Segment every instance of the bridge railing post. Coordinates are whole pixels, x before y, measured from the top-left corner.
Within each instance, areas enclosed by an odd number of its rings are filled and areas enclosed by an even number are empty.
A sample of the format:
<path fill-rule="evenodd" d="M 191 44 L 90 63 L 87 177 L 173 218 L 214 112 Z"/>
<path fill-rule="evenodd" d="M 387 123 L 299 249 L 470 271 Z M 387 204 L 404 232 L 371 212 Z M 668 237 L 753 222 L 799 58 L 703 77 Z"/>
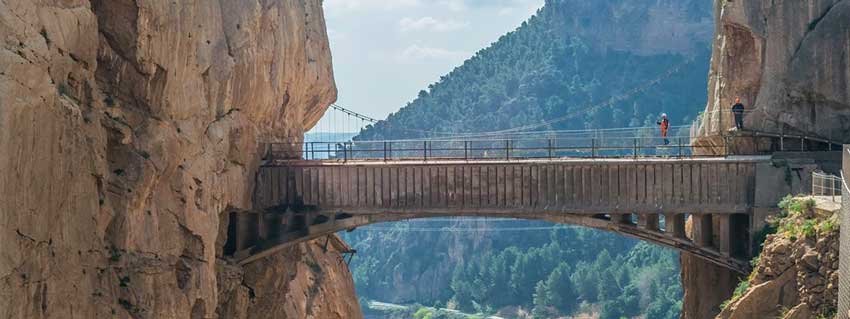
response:
<path fill-rule="evenodd" d="M 425 141 L 423 143 L 423 160 L 426 161 L 427 161 L 428 157 L 428 143 L 429 142 Z"/>
<path fill-rule="evenodd" d="M 683 156 L 683 150 L 684 144 L 683 146 L 682 138 L 680 137 L 678 138 L 679 144 L 678 150 L 679 148 L 679 158 L 682 158 Z"/>
<path fill-rule="evenodd" d="M 510 160 L 511 155 L 510 152 L 510 140 L 505 140 L 505 156 L 506 160 Z"/>
<path fill-rule="evenodd" d="M 553 143 L 552 139 L 548 139 L 548 157 L 550 160 L 553 159 Z"/>
<path fill-rule="evenodd" d="M 468 143 L 469 143 L 468 141 L 464 141 L 464 160 L 467 161 L 468 161 L 468 148 L 469 150 Z"/>
<path fill-rule="evenodd" d="M 387 145 L 388 147 L 388 142 L 384 141 L 386 142 L 383 142 L 383 155 L 384 161 L 387 161 L 388 159 L 388 150 Z"/>
<path fill-rule="evenodd" d="M 595 158 L 596 156 L 596 139 L 595 137 L 591 139 L 591 158 Z"/>

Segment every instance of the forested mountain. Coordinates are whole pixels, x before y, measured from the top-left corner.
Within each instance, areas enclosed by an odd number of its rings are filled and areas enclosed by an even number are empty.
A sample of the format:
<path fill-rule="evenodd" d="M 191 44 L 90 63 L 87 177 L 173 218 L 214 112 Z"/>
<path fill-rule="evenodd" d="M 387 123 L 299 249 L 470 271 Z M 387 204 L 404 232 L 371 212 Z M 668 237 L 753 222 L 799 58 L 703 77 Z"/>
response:
<path fill-rule="evenodd" d="M 447 132 L 485 132 L 527 126 L 540 130 L 651 126 L 662 111 L 669 114 L 673 125 L 688 124 L 705 105 L 711 38 L 713 29 L 711 0 L 546 0 L 546 5 L 525 23 L 419 93 L 418 97 L 390 117 L 362 131 L 356 140 L 412 138 Z M 479 220 L 458 222 L 432 221 L 391 224 L 344 234 L 345 239 L 359 251 L 351 266 L 361 298 L 396 303 L 456 308 L 467 312 L 500 313 L 508 317 L 525 312 L 530 317 L 546 318 L 581 313 L 599 314 L 603 319 L 644 315 L 648 318 L 678 318 L 681 305 L 678 253 L 615 235 L 587 229 L 570 228 L 536 231 L 511 231 L 519 227 L 541 227 L 549 224 Z M 564 118 L 548 126 L 535 127 L 538 122 Z"/>
<path fill-rule="evenodd" d="M 613 234 L 575 227 L 555 226 L 540 222 L 425 221 L 370 227 L 344 235 L 345 240 L 354 245 L 360 253 L 351 264 L 359 296 L 368 299 L 407 304 L 417 303 L 429 306 L 449 307 L 472 313 L 512 315 L 524 311 L 541 318 L 556 317 L 563 314 L 598 313 L 604 318 L 630 317 L 645 314 L 650 318 L 678 318 L 681 306 L 678 256 L 675 252 Z"/>
<path fill-rule="evenodd" d="M 712 25 L 710 0 L 605 0 L 593 1 L 571 0 L 547 0 L 545 6 L 513 32 L 509 33 L 421 92 L 416 99 L 388 118 L 363 131 L 358 140 L 419 137 L 434 132 L 472 132 L 491 131 L 538 123 L 542 120 L 565 117 L 569 119 L 539 129 L 567 129 L 641 126 L 651 123 L 662 112 L 668 113 L 674 125 L 688 124 L 705 105 Z"/>

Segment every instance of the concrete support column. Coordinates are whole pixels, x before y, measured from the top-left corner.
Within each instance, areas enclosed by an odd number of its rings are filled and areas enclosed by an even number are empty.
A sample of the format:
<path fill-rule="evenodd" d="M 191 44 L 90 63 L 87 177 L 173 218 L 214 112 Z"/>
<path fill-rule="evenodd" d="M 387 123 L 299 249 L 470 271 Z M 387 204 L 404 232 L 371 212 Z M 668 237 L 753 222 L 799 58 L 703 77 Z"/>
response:
<path fill-rule="evenodd" d="M 281 236 L 282 236 L 294 230 L 293 229 L 295 215 L 294 213 L 290 211 L 286 211 L 283 215 L 281 219 Z"/>
<path fill-rule="evenodd" d="M 660 228 L 659 223 L 659 214 L 638 214 L 638 225 L 640 228 L 652 231 L 659 231 Z"/>
<path fill-rule="evenodd" d="M 669 213 L 665 215 L 665 231 L 670 237 L 682 239 L 686 238 L 685 229 L 685 214 Z"/>
<path fill-rule="evenodd" d="M 730 215 L 724 214 L 716 214 L 713 218 L 718 224 L 717 232 L 718 242 L 718 249 L 720 253 L 726 256 L 730 256 L 732 242 L 731 231 L 731 220 Z"/>
<path fill-rule="evenodd" d="M 711 247 L 712 245 L 713 230 L 712 219 L 712 215 L 708 214 L 701 214 L 697 215 L 691 215 L 692 223 L 693 228 L 692 241 L 700 247 Z"/>
<path fill-rule="evenodd" d="M 258 213 L 257 216 L 257 238 L 261 240 L 264 240 L 268 239 L 268 234 L 269 232 L 268 227 L 268 223 L 266 219 L 266 214 L 264 213 Z"/>

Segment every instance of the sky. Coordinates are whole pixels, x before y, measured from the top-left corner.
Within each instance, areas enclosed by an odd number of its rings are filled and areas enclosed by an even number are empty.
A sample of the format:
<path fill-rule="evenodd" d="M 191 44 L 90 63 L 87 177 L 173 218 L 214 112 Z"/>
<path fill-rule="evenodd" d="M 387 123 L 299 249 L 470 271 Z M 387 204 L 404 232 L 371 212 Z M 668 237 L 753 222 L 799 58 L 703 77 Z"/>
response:
<path fill-rule="evenodd" d="M 332 55 L 336 82 L 339 92 L 338 104 L 377 119 L 383 119 L 409 102 L 422 90 L 461 64 L 479 50 L 488 46 L 504 34 L 515 29 L 543 6 L 544 0 L 324 0 L 324 8 Z M 324 122 L 315 128 L 320 130 Z"/>

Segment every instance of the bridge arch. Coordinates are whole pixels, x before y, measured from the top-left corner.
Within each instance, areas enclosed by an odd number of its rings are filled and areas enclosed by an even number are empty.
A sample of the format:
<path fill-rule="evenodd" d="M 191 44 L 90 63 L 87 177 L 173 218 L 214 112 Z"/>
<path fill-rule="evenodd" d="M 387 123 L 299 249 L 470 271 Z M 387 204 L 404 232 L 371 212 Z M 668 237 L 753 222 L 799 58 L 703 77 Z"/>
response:
<path fill-rule="evenodd" d="M 266 257 L 286 247 L 309 240 L 321 238 L 342 231 L 352 231 L 364 226 L 408 220 L 453 217 L 488 217 L 543 221 L 564 225 L 579 226 L 608 232 L 645 241 L 682 252 L 688 253 L 715 264 L 743 274 L 750 271 L 748 253 L 749 245 L 730 246 L 730 250 L 721 253 L 719 238 L 716 234 L 712 218 L 722 218 L 729 224 L 741 228 L 743 232 L 730 232 L 739 236 L 729 240 L 741 243 L 749 243 L 746 229 L 749 217 L 745 214 L 711 215 L 691 215 L 694 229 L 692 237 L 685 234 L 686 214 L 620 214 L 616 215 L 602 214 L 589 215 L 536 213 L 519 213 L 513 214 L 454 211 L 447 213 L 419 213 L 411 214 L 362 212 L 331 212 L 304 206 L 297 209 L 290 207 L 275 207 L 262 212 L 249 212 L 231 213 L 228 228 L 230 232 L 224 253 L 241 264 L 247 264 Z"/>

